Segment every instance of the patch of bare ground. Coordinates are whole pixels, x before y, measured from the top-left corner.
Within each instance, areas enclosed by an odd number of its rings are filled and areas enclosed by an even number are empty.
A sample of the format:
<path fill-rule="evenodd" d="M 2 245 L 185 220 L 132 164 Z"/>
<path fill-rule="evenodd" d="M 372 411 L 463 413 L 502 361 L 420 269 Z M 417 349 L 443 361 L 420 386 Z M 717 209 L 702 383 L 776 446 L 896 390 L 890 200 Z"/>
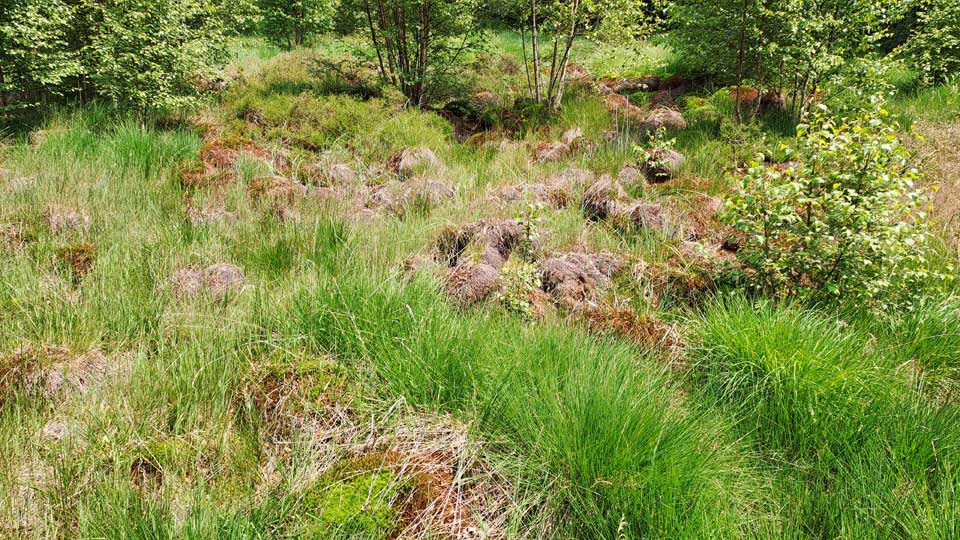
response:
<path fill-rule="evenodd" d="M 552 162 L 561 160 L 569 156 L 578 151 L 586 149 L 586 145 L 583 139 L 583 132 L 581 128 L 575 127 L 567 130 L 563 133 L 560 140 L 543 142 L 536 145 L 533 149 L 533 153 L 536 160 L 541 163 Z"/>
<path fill-rule="evenodd" d="M 26 244 L 27 240 L 23 224 L 19 223 L 0 223 L 0 248 L 6 250 L 15 251 L 23 248 Z"/>
<path fill-rule="evenodd" d="M 97 253 L 97 247 L 90 243 L 86 242 L 82 242 L 60 248 L 57 253 L 60 260 L 70 272 L 74 284 L 79 284 L 92 270 L 96 261 Z"/>
<path fill-rule="evenodd" d="M 37 184 L 37 178 L 32 176 L 27 176 L 19 175 L 8 169 L 0 168 L 0 186 L 6 191 L 13 194 L 23 192 Z"/>
<path fill-rule="evenodd" d="M 599 299 L 599 295 L 609 287 L 612 278 L 623 269 L 624 263 L 621 258 L 613 254 L 566 253 L 553 256 L 542 262 L 541 278 L 542 288 L 545 293 L 549 294 L 557 305 L 570 309 L 586 304 L 595 304 Z"/>
<path fill-rule="evenodd" d="M 238 214 L 218 205 L 208 205 L 200 207 L 187 207 L 186 214 L 188 221 L 194 225 L 209 225 L 217 223 L 236 223 L 239 219 Z"/>
<path fill-rule="evenodd" d="M 627 231 L 642 230 L 657 232 L 667 236 L 673 236 L 677 228 L 677 219 L 672 209 L 658 202 L 632 200 L 617 180 L 606 174 L 586 189 L 581 202 L 581 209 L 587 219 L 593 221 L 607 221 L 616 228 Z"/>
<path fill-rule="evenodd" d="M 241 158 L 259 160 L 270 165 L 275 172 L 282 173 L 290 167 L 289 156 L 282 150 L 272 151 L 247 140 L 235 137 L 223 139 L 216 137 L 211 130 L 200 151 L 197 160 L 184 166 L 180 172 L 180 184 L 186 188 L 210 188 L 215 190 L 222 189 L 235 183 L 237 179 L 233 165 Z"/>
<path fill-rule="evenodd" d="M 328 159 L 321 159 L 304 167 L 301 171 L 304 177 L 319 186 L 331 187 L 347 185 L 357 183 L 361 181 L 360 176 L 354 167 L 348 164 Z"/>
<path fill-rule="evenodd" d="M 269 176 L 255 179 L 248 188 L 248 193 L 251 199 L 260 207 L 266 210 L 282 221 L 300 221 L 300 208 L 309 191 L 307 186 L 283 176 Z"/>
<path fill-rule="evenodd" d="M 453 187 L 441 180 L 421 175 L 402 182 L 393 180 L 371 189 L 366 204 L 366 208 L 375 211 L 386 211 L 401 217 L 410 212 L 420 211 L 427 212 L 451 200 L 455 199 L 457 194 Z"/>
<path fill-rule="evenodd" d="M 655 308 L 670 303 L 698 306 L 711 296 L 717 287 L 717 281 L 720 276 L 719 268 L 697 262 L 689 262 L 673 257 L 670 261 L 654 263 L 639 260 L 632 269 L 632 279 L 637 285 L 645 302 Z"/>
<path fill-rule="evenodd" d="M 10 490 L 5 498 L 6 502 L 0 504 L 0 517 L 4 516 L 9 519 L 0 519 L 0 537 L 13 539 L 22 538 L 43 538 L 54 537 L 54 532 L 49 524 L 53 522 L 52 507 L 46 495 L 55 485 L 55 470 L 46 462 L 37 460 L 13 462 L 7 472 Z"/>
<path fill-rule="evenodd" d="M 242 269 L 234 265 L 226 263 L 216 263 L 201 269 L 193 266 L 181 268 L 171 276 L 170 285 L 172 293 L 178 298 L 191 298 L 205 294 L 218 301 L 224 301 L 228 296 L 242 292 L 246 285 L 246 278 Z"/>
<path fill-rule="evenodd" d="M 386 169 L 402 178 L 407 177 L 426 167 L 438 167 L 442 164 L 434 152 L 427 148 L 404 148 L 393 155 L 389 158 L 386 165 Z"/>
<path fill-rule="evenodd" d="M 482 302 L 490 298 L 500 291 L 502 284 L 500 270 L 520 243 L 523 236 L 523 229 L 516 220 L 483 220 L 458 226 L 451 226 L 441 231 L 434 243 L 433 254 L 434 260 L 448 268 L 443 281 L 444 289 L 453 300 L 462 305 L 467 306 Z"/>
<path fill-rule="evenodd" d="M 483 301 L 495 295 L 501 289 L 501 277 L 498 269 L 488 264 L 480 264 L 462 263 L 453 268 L 447 275 L 444 285 L 447 294 L 462 305 L 472 305 Z"/>
<path fill-rule="evenodd" d="M 924 170 L 930 177 L 931 182 L 939 186 L 937 191 L 932 195 L 935 217 L 939 226 L 953 242 L 956 249 L 960 252 L 960 122 L 929 123 L 918 123 L 916 127 L 923 140 L 915 140 L 914 145 L 918 149 Z"/>
<path fill-rule="evenodd" d="M 668 130 L 680 130 L 688 128 L 688 123 L 680 112 L 672 108 L 673 99 L 654 101 L 654 107 L 649 109 L 635 105 L 624 95 L 613 93 L 605 96 L 605 108 L 615 116 L 618 121 L 622 120 L 634 125 L 643 133 L 653 133 L 662 128 Z M 669 92 L 660 95 L 670 96 Z"/>
<path fill-rule="evenodd" d="M 465 262 L 473 262 L 485 264 L 498 268 L 503 265 L 520 242 L 523 235 L 523 229 L 516 220 L 483 220 L 454 227 L 445 228 L 439 235 L 435 243 L 435 255 L 438 260 L 453 268 Z M 477 255 L 476 260 L 469 260 L 471 255 Z"/>

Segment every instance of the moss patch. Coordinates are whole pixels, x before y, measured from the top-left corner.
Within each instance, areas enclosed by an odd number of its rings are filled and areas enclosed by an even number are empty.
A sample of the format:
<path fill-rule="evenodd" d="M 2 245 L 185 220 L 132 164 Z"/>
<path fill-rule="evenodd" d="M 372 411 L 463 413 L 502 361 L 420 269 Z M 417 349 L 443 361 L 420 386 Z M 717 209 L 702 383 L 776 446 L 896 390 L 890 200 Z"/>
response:
<path fill-rule="evenodd" d="M 386 540 L 397 528 L 399 514 L 395 505 L 401 494 L 403 484 L 395 474 L 385 471 L 368 473 L 329 484 L 319 482 L 302 499 L 302 510 L 297 513 L 295 531 L 298 538 L 307 539 L 345 539 Z"/>

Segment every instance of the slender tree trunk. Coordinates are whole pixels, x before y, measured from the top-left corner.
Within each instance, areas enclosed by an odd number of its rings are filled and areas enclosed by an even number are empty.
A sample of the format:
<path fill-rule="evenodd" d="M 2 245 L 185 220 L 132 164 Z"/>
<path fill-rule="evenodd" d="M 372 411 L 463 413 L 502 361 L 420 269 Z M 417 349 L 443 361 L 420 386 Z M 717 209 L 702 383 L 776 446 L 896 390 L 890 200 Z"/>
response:
<path fill-rule="evenodd" d="M 531 0 L 532 34 L 532 46 L 535 98 L 538 103 L 542 103 L 543 99 L 542 92 L 540 65 L 540 59 L 538 37 L 537 8 L 536 0 Z"/>
<path fill-rule="evenodd" d="M 424 103 L 424 99 L 426 92 L 426 81 L 429 49 L 428 51 L 432 21 L 431 13 L 432 7 L 431 2 L 426 2 L 421 8 L 421 12 L 420 23 L 422 28 L 419 43 L 416 90 L 416 102 L 418 107 L 422 107 Z"/>
<path fill-rule="evenodd" d="M 741 89 L 744 76 L 743 76 L 746 39 L 747 9 L 748 11 L 749 0 L 743 0 L 738 43 L 738 52 L 736 82 L 736 94 L 734 97 L 736 123 L 742 123 L 743 120 L 741 108 Z"/>
<path fill-rule="evenodd" d="M 377 56 L 381 80 L 385 82 L 388 78 L 388 75 L 386 71 L 380 44 L 378 39 L 376 30 L 373 21 L 369 0 L 364 0 L 364 7 L 372 42 Z"/>
<path fill-rule="evenodd" d="M 546 90 L 546 102 L 552 105 L 552 99 L 554 91 L 554 87 L 559 51 L 559 42 L 557 36 L 552 36 L 552 51 L 550 54 L 550 58 L 549 77 Z"/>
<path fill-rule="evenodd" d="M 8 103 L 7 100 L 7 92 L 5 89 L 5 83 L 6 83 L 4 70 L 2 65 L 0 65 L 0 113 L 0 117 L 5 119 L 8 117 L 7 108 Z"/>
<path fill-rule="evenodd" d="M 525 29 L 522 24 L 520 28 L 521 37 L 523 60 L 527 83 L 529 93 L 533 93 L 533 88 L 531 78 L 530 69 L 528 61 L 526 44 Z"/>
<path fill-rule="evenodd" d="M 566 69 L 569 59 L 570 52 L 575 39 L 577 29 L 578 17 L 578 11 L 581 4 L 580 0 L 575 0 L 574 4 L 572 8 L 570 29 L 559 64 L 554 71 L 556 72 L 551 81 L 551 108 L 558 109 L 562 103 L 566 74 Z M 554 57 L 556 60 L 556 53 Z"/>
<path fill-rule="evenodd" d="M 384 45 L 387 58 L 390 75 L 390 83 L 397 86 L 397 75 L 396 52 L 393 42 L 393 35 L 389 28 L 384 0 L 378 0 L 377 4 L 378 8 L 378 13 L 381 31 L 384 37 Z"/>

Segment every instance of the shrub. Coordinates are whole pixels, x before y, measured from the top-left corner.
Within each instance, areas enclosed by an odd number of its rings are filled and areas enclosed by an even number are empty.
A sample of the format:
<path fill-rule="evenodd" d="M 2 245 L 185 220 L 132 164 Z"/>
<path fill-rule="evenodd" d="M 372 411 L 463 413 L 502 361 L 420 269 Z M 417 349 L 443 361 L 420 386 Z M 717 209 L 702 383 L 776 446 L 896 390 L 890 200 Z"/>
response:
<path fill-rule="evenodd" d="M 377 54 L 379 70 L 383 78 L 402 92 L 414 106 L 423 107 L 443 93 L 442 88 L 450 83 L 462 66 L 465 51 L 475 48 L 478 28 L 474 15 L 477 7 L 477 0 L 462 0 L 454 2 L 432 2 L 421 0 L 378 0 L 374 2 L 351 0 L 343 5 L 343 9 L 352 9 L 364 12 L 367 19 L 368 37 Z"/>
<path fill-rule="evenodd" d="M 942 82 L 960 69 L 960 4 L 954 0 L 922 0 L 917 29 L 906 45 L 906 49 L 922 72 L 923 78 L 929 82 Z"/>
<path fill-rule="evenodd" d="M 912 155 L 899 139 L 883 108 L 878 107 L 853 118 L 834 119 L 824 105 L 798 129 L 799 149 L 787 153 L 797 158 L 795 164 L 784 170 L 764 166 L 761 160 L 752 163 L 729 202 L 722 218 L 744 235 L 740 258 L 753 273 L 754 283 L 766 292 L 805 299 L 863 301 L 876 308 L 904 299 L 931 274 L 925 256 L 929 232 L 922 204 L 924 196 L 917 184 L 921 175 L 911 164 Z"/>
<path fill-rule="evenodd" d="M 532 294 L 539 290 L 541 286 L 540 272 L 536 265 L 519 258 L 511 258 L 502 269 L 502 292 L 498 294 L 498 299 L 507 310 L 518 314 L 522 317 L 528 319 L 535 319 L 534 308 L 530 299 Z"/>
<path fill-rule="evenodd" d="M 225 59 L 225 48 L 215 43 L 223 38 L 220 22 L 203 3 L 189 0 L 135 0 L 127 2 L 106 2 L 100 9 L 100 32 L 90 47 L 96 65 L 90 66 L 90 75 L 100 94 L 141 109 L 178 107 L 189 104 L 197 78 L 208 65 L 217 63 Z"/>
<path fill-rule="evenodd" d="M 0 110 L 21 109 L 62 96 L 85 98 L 100 96 L 141 109 L 163 109 L 190 103 L 204 85 L 204 71 L 226 59 L 225 37 L 249 19 L 248 0 L 219 0 L 211 2 L 196 0 L 71 0 L 1 0 L 0 5 Z"/>
<path fill-rule="evenodd" d="M 339 2 L 332 0 L 259 0 L 259 6 L 262 16 L 261 31 L 271 42 L 289 49 L 303 45 L 306 39 L 312 35 L 323 31 L 332 29 L 334 14 L 338 7 Z"/>
<path fill-rule="evenodd" d="M 67 46 L 69 39 L 69 22 L 74 17 L 75 9 L 60 0 L 45 2 L 33 2 L 1 0 L 0 5 L 0 113 L 31 105 L 35 94 L 41 92 L 59 93 L 62 85 L 82 71 L 79 54 Z"/>

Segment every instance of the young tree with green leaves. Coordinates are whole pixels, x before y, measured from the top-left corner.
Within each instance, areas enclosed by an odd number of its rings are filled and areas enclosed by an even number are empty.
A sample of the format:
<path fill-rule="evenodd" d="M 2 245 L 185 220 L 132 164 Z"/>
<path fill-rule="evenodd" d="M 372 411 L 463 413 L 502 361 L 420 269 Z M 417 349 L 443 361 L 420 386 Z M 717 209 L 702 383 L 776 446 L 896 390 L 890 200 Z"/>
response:
<path fill-rule="evenodd" d="M 924 80 L 930 83 L 942 82 L 960 72 L 960 2 L 953 0 L 918 0 L 918 18 L 914 32 L 904 48 L 921 71 Z"/>
<path fill-rule="evenodd" d="M 262 17 L 261 32 L 272 42 L 287 49 L 303 46 L 309 37 L 332 29 L 335 15 L 340 3 L 336 0 L 259 0 L 259 6 Z"/>
<path fill-rule="evenodd" d="M 355 7 L 363 12 L 369 37 L 376 51 L 379 70 L 383 79 L 399 89 L 415 107 L 424 107 L 447 78 L 453 74 L 467 51 L 474 46 L 478 28 L 476 20 L 477 0 L 438 1 L 434 0 L 355 0 Z"/>
<path fill-rule="evenodd" d="M 566 71 L 572 48 L 577 37 L 583 36 L 625 43 L 639 39 L 648 34 L 659 20 L 665 2 L 658 0 L 643 2 L 631 0 L 521 0 L 513 6 L 514 11 L 520 13 L 522 39 L 529 86 L 532 97 L 552 110 L 559 109 L 564 95 Z M 526 47 L 528 30 L 530 38 L 530 56 L 528 61 Z"/>
<path fill-rule="evenodd" d="M 59 95 L 66 91 L 72 81 L 83 71 L 79 51 L 70 46 L 71 23 L 76 15 L 76 6 L 62 0 L 0 0 L 0 78 L 0 113 L 31 106 L 47 95 Z"/>
<path fill-rule="evenodd" d="M 47 100 L 67 97 L 86 98 L 101 97 L 142 110 L 178 107 L 190 103 L 198 94 L 197 82 L 209 68 L 225 60 L 226 39 L 250 14 L 251 0 L 0 0 L 0 112 L 28 108 Z"/>
<path fill-rule="evenodd" d="M 737 183 L 722 218 L 741 234 L 742 245 L 737 257 L 751 270 L 751 283 L 766 293 L 793 299 L 820 301 L 853 300 L 881 310 L 910 300 L 926 282 L 949 279 L 931 270 L 927 260 L 930 234 L 919 171 L 915 168 L 913 155 L 900 138 L 897 126 L 882 107 L 882 98 L 876 97 L 874 106 L 854 116 L 837 118 L 823 104 L 799 126 L 797 148 L 785 149 L 798 163 L 785 170 L 765 166 L 759 157 Z"/>
<path fill-rule="evenodd" d="M 201 0 L 115 0 L 99 4 L 100 32 L 89 48 L 92 60 L 90 76 L 100 95 L 135 106 L 140 109 L 177 107 L 188 104 L 193 92 L 193 80 L 209 65 L 222 62 L 225 58 L 224 34 L 227 30 L 212 5 Z"/>

